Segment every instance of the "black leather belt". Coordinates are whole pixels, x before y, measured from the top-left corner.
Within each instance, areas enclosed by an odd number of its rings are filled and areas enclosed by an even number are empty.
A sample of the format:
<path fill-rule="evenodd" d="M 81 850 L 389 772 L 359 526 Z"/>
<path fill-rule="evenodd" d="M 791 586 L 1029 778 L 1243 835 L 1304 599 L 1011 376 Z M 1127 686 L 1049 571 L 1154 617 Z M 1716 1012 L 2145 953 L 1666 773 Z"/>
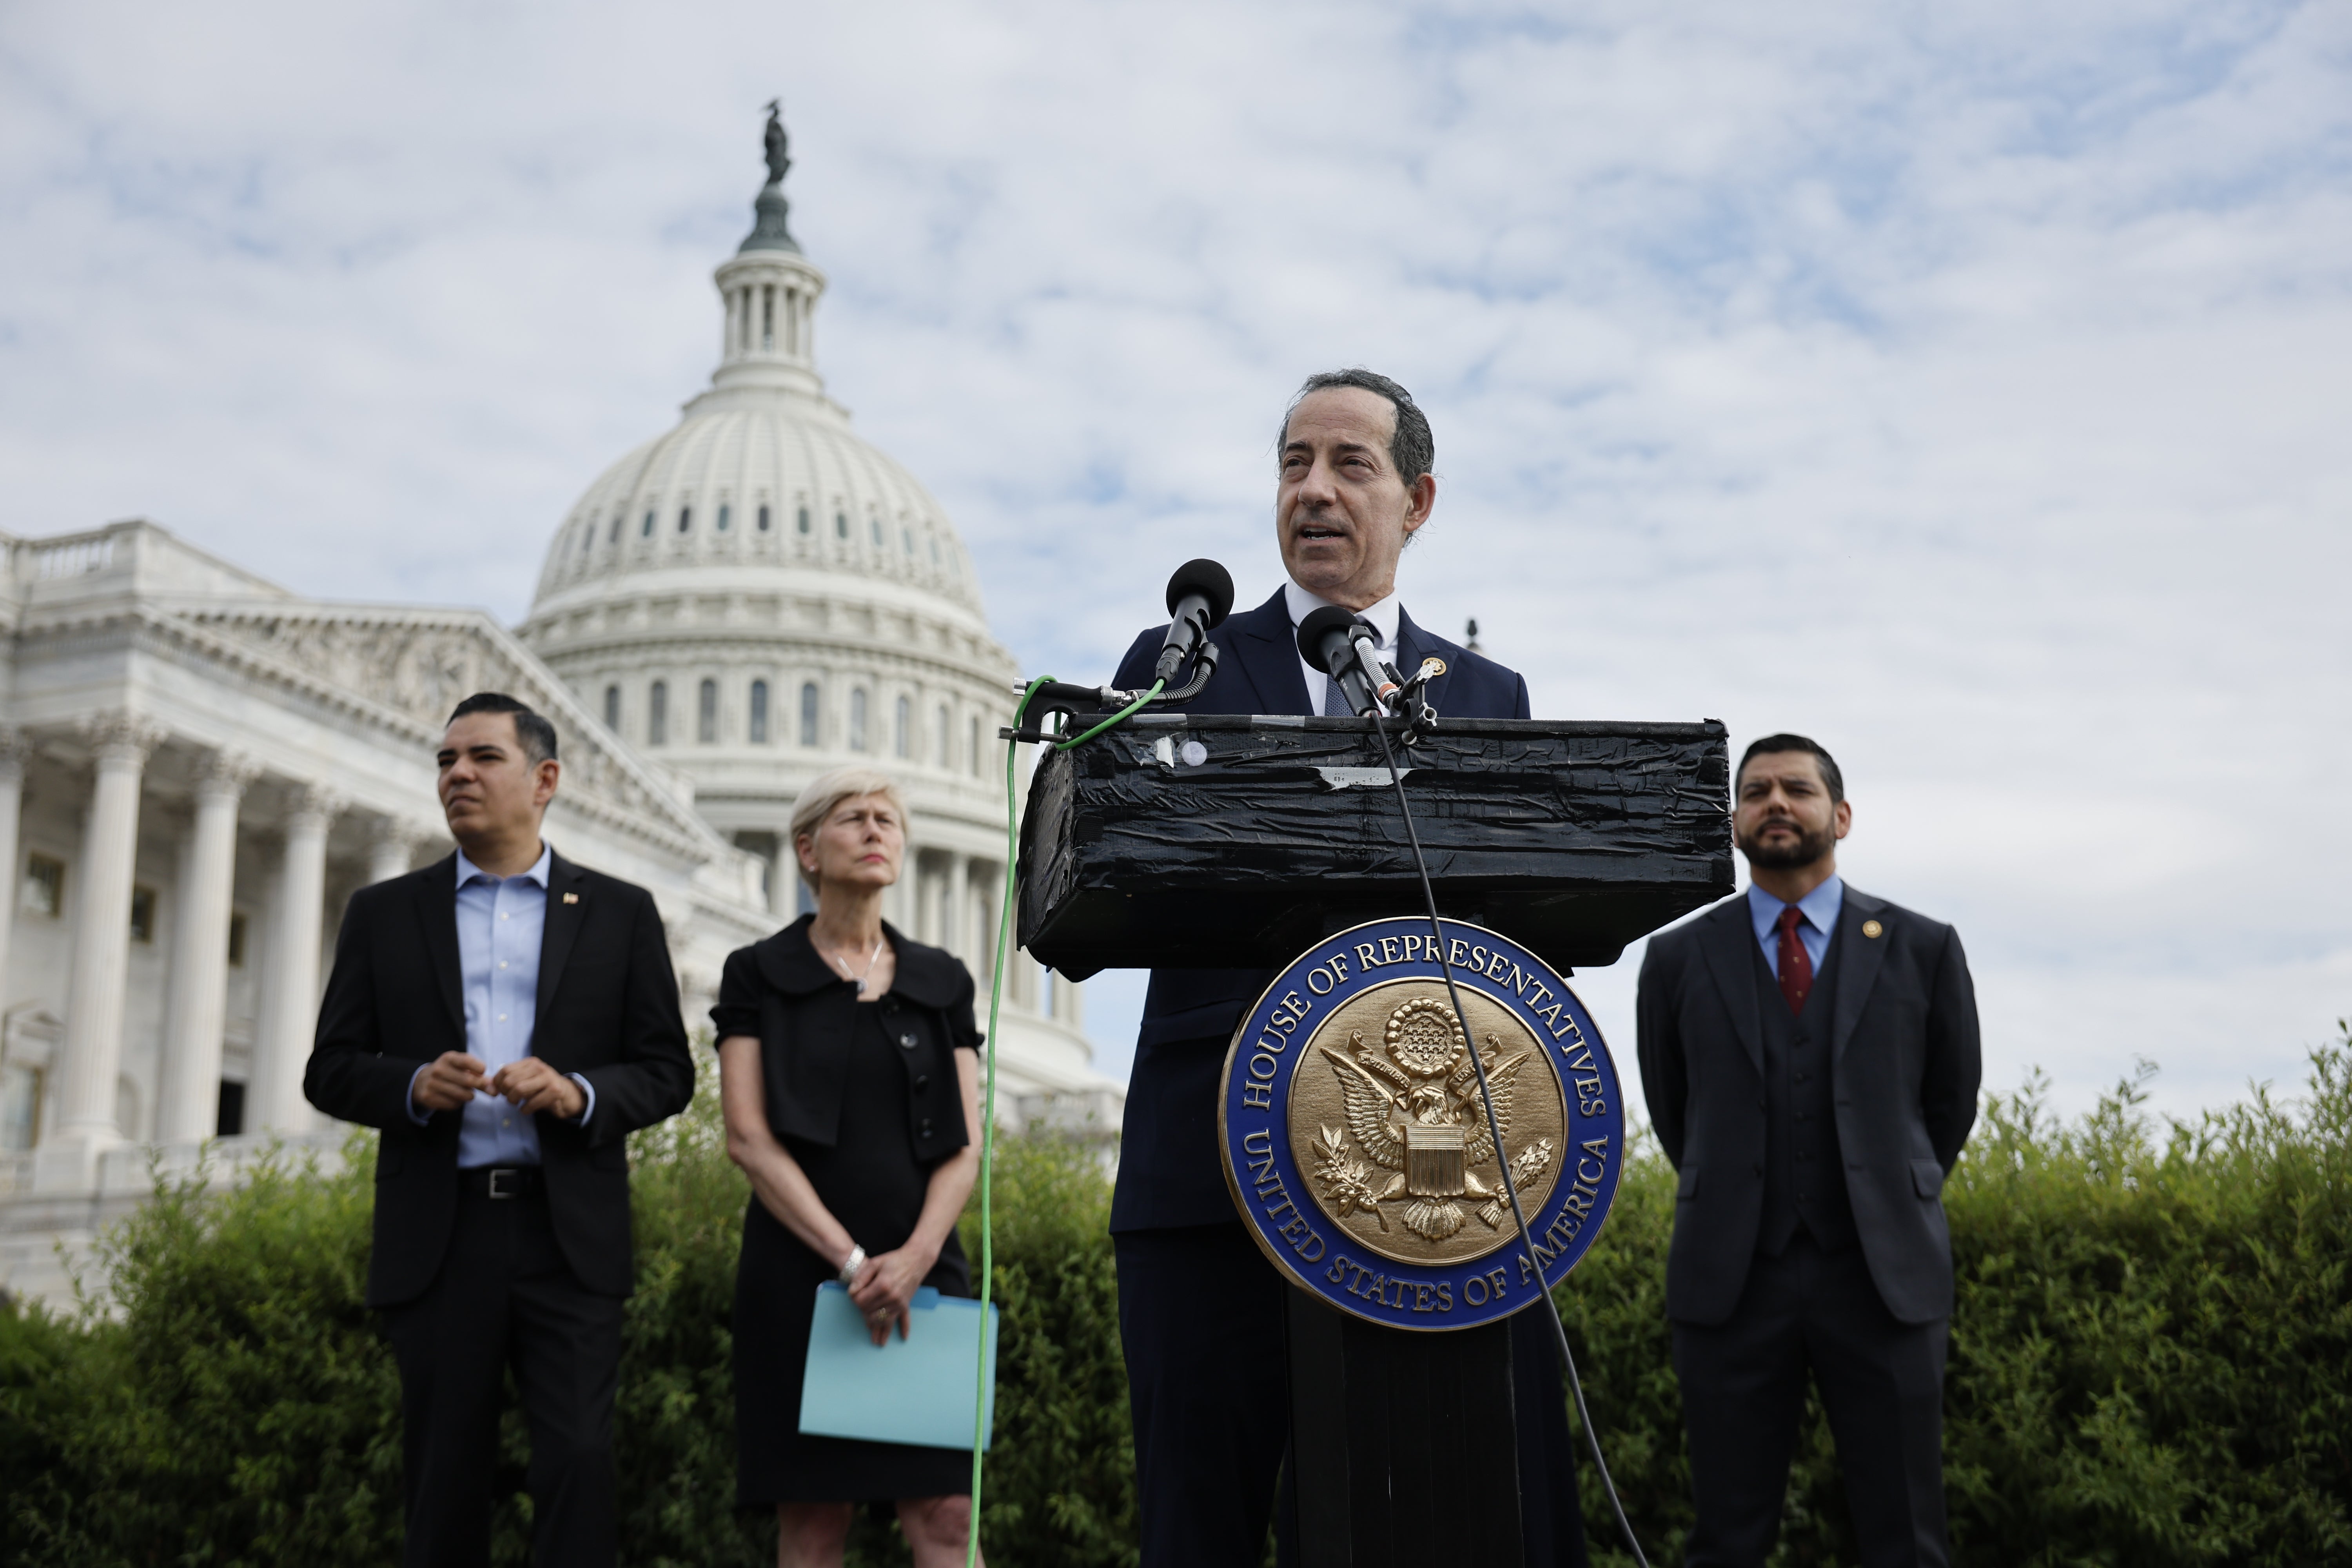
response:
<path fill-rule="evenodd" d="M 539 1194 L 542 1189 L 541 1169 L 533 1166 L 462 1168 L 458 1173 L 461 1191 L 468 1195 L 503 1200 Z"/>

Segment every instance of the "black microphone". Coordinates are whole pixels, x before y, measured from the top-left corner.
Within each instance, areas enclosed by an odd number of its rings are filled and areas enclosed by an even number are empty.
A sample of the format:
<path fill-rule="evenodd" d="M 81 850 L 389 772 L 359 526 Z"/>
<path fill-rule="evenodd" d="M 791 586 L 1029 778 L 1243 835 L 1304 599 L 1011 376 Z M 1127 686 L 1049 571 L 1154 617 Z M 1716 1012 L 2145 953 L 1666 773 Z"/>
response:
<path fill-rule="evenodd" d="M 1397 688 L 1377 658 L 1377 632 L 1341 606 L 1324 605 L 1310 613 L 1298 626 L 1298 646 L 1302 658 L 1312 667 L 1325 669 L 1339 685 L 1345 698 L 1357 716 L 1371 716 Z"/>
<path fill-rule="evenodd" d="M 1172 575 L 1167 587 L 1166 603 L 1172 620 L 1154 670 L 1156 680 L 1173 685 L 1180 670 L 1205 639 L 1207 632 L 1222 624 L 1231 610 L 1234 595 L 1234 583 L 1227 570 L 1215 561 L 1203 558 L 1188 562 Z"/>

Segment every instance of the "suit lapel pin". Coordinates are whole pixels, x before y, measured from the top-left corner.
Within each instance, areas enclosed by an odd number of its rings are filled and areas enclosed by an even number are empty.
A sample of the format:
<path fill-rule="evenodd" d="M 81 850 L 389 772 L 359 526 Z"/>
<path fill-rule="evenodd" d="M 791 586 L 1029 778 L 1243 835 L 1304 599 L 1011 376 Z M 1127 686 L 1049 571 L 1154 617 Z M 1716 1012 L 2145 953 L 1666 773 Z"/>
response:
<path fill-rule="evenodd" d="M 562 901 L 567 905 L 576 905 L 579 901 L 579 895 L 575 892 L 563 892 Z M 1875 935 L 1875 922 L 1872 922 L 1872 930 L 1870 934 Z"/>
<path fill-rule="evenodd" d="M 1867 938 L 1875 939 L 1883 933 L 1884 928 L 1881 922 L 1875 920 L 1870 920 L 1864 922 L 1861 928 L 1863 934 Z M 567 894 L 567 902 L 571 897 Z"/>

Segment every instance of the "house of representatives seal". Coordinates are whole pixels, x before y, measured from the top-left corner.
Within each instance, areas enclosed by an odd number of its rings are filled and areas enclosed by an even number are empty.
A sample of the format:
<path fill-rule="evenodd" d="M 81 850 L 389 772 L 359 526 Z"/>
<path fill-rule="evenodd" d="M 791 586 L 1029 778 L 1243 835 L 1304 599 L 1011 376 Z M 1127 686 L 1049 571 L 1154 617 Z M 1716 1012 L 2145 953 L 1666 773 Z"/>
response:
<path fill-rule="evenodd" d="M 1367 923 L 1318 942 L 1277 975 L 1242 1023 L 1226 1057 L 1218 1128 L 1229 1189 L 1258 1244 L 1291 1280 L 1342 1310 L 1396 1328 L 1444 1330 L 1479 1326 L 1536 1303 L 1538 1268 L 1556 1284 L 1589 1249 L 1615 1193 L 1622 1167 L 1623 1119 L 1617 1074 L 1599 1033 L 1564 979 L 1528 951 L 1493 931 L 1455 921 L 1441 924 L 1465 1018 L 1454 1017 L 1428 921 L 1402 917 Z M 1518 1241 L 1507 1185 L 1515 1190 L 1534 1237 L 1532 1248 Z M 1479 1096 L 1476 1066 L 1484 1065 L 1495 1115 L 1491 1128 Z"/>

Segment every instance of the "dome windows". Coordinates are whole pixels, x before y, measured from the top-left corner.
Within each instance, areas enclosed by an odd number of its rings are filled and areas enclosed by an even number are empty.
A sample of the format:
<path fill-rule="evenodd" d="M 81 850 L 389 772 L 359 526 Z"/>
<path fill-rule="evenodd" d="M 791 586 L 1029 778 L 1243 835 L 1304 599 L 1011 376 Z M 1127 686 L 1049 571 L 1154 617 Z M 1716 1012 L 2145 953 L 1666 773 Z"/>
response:
<path fill-rule="evenodd" d="M 814 682 L 805 682 L 800 689 L 799 743 L 805 749 L 818 746 L 821 709 L 820 688 Z"/>
<path fill-rule="evenodd" d="M 766 744 L 769 741 L 769 686 L 767 680 L 755 679 L 751 682 L 749 690 L 748 739 L 753 744 Z"/>
<path fill-rule="evenodd" d="M 608 684 L 604 689 L 603 710 L 604 722 L 608 730 L 618 732 L 621 721 L 621 688 L 616 684 Z"/>
<path fill-rule="evenodd" d="M 657 679 L 651 683 L 648 693 L 646 741 L 648 745 L 657 747 L 667 744 L 667 689 L 666 681 Z"/>
<path fill-rule="evenodd" d="M 896 700 L 893 730 L 893 748 L 895 756 L 903 759 L 910 757 L 913 740 L 911 701 L 908 697 L 902 695 Z"/>
<path fill-rule="evenodd" d="M 865 752 L 867 748 L 868 731 L 868 694 L 862 687 L 852 690 L 850 700 L 848 745 L 852 751 Z"/>
<path fill-rule="evenodd" d="M 901 529 L 902 549 L 910 559 L 916 552 L 914 535 L 911 527 L 902 524 Z"/>
<path fill-rule="evenodd" d="M 797 508 L 796 529 L 799 534 L 805 536 L 812 532 L 812 520 L 810 509 L 804 503 Z"/>
<path fill-rule="evenodd" d="M 869 520 L 869 531 L 872 545 L 877 550 L 882 549 L 884 542 L 884 531 L 881 521 L 878 516 L 871 516 Z"/>
<path fill-rule="evenodd" d="M 846 541 L 850 535 L 848 520 L 845 511 L 837 505 L 835 521 L 836 538 Z"/>
<path fill-rule="evenodd" d="M 772 523 L 771 508 L 763 502 L 758 510 L 756 525 L 758 531 L 764 533 L 771 531 Z"/>
<path fill-rule="evenodd" d="M 681 506 L 677 520 L 677 533 L 684 534 L 689 531 L 692 518 L 692 510 L 690 506 Z"/>
<path fill-rule="evenodd" d="M 641 537 L 649 538 L 653 535 L 656 522 L 656 512 L 649 507 L 644 515 L 641 526 Z"/>
<path fill-rule="evenodd" d="M 932 762 L 942 769 L 951 766 L 950 712 L 944 703 L 937 708 Z"/>
<path fill-rule="evenodd" d="M 731 520 L 731 508 L 730 504 L 722 501 L 719 508 L 715 523 L 716 531 L 721 533 L 729 532 Z"/>
<path fill-rule="evenodd" d="M 625 514 L 617 510 L 612 520 L 608 539 L 608 542 L 616 543 L 625 522 Z"/>
<path fill-rule="evenodd" d="M 715 679 L 705 679 L 699 682 L 698 696 L 697 724 L 697 740 L 698 744 L 712 745 L 719 742 L 719 716 L 718 686 Z"/>

